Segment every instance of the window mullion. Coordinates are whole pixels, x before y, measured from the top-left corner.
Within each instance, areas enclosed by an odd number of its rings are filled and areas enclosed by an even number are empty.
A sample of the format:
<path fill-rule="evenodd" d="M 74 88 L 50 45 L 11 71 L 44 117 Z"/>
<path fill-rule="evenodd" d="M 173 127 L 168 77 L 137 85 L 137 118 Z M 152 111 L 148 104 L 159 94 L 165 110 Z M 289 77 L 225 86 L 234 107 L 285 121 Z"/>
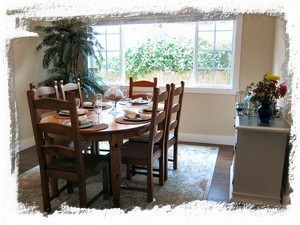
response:
<path fill-rule="evenodd" d="M 215 78 L 216 76 L 215 77 L 216 69 L 215 63 L 216 55 L 216 22 L 214 22 L 214 38 L 213 49 L 213 53 L 212 68 L 213 84 L 214 87 L 216 84 Z"/>
<path fill-rule="evenodd" d="M 121 80 L 120 78 L 121 83 L 125 83 L 125 57 L 124 40 L 124 30 L 122 26 L 120 25 L 119 33 L 120 37 L 119 35 L 120 43 L 120 50 L 119 48 L 120 54 L 120 72 Z"/>
<path fill-rule="evenodd" d="M 198 38 L 199 38 L 198 31 L 198 22 L 196 22 L 195 25 L 194 43 L 194 50 L 193 65 L 193 69 L 194 81 L 197 82 L 198 82 L 198 57 L 199 53 L 198 55 L 199 48 L 198 43 L 199 43 Z"/>
<path fill-rule="evenodd" d="M 105 28 L 105 57 L 106 55 L 105 60 L 106 64 L 105 67 L 105 71 L 106 79 L 107 83 L 109 81 L 108 70 L 108 50 L 107 39 L 108 41 L 107 34 L 108 36 L 107 32 L 107 28 Z"/>

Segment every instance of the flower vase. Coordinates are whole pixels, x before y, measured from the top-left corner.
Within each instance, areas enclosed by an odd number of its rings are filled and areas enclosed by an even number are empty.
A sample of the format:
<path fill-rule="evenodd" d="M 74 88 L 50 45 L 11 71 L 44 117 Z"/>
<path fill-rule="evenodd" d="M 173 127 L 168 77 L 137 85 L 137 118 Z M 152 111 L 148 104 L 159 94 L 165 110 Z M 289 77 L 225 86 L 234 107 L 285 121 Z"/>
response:
<path fill-rule="evenodd" d="M 258 113 L 259 119 L 261 123 L 269 124 L 270 121 L 273 116 L 273 110 L 271 106 L 271 104 L 267 103 L 262 103 L 259 107 L 258 109 Z"/>

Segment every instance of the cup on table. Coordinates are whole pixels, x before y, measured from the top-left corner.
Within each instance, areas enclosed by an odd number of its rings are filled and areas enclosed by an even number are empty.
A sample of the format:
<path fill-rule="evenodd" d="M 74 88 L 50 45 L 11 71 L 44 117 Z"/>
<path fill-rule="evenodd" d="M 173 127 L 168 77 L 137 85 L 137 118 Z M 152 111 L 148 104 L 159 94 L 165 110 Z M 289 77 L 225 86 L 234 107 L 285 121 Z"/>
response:
<path fill-rule="evenodd" d="M 129 108 L 132 106 L 132 99 L 130 98 L 124 98 L 123 102 L 124 102 L 126 107 Z"/>

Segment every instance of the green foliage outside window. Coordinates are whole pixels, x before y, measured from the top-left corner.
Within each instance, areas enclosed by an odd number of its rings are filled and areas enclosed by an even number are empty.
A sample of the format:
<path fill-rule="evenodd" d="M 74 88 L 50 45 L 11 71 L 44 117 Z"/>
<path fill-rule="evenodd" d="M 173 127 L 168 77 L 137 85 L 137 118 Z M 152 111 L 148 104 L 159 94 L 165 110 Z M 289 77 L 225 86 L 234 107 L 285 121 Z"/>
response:
<path fill-rule="evenodd" d="M 193 40 L 183 37 L 178 36 L 178 37 L 161 36 L 158 38 L 152 39 L 150 38 L 143 42 L 138 43 L 135 47 L 125 49 L 125 70 L 126 78 L 132 77 L 135 79 L 143 78 L 148 74 L 154 71 L 173 72 L 179 72 L 192 71 L 193 67 L 194 47 Z M 198 59 L 198 70 L 225 70 L 231 67 L 231 43 L 223 43 L 219 50 L 213 51 L 213 46 L 206 40 L 199 39 L 198 46 L 199 44 Z M 120 57 L 109 57 L 107 61 L 107 67 L 116 74 L 120 74 Z M 105 61 L 103 61 L 98 64 L 98 68 L 105 68 Z"/>

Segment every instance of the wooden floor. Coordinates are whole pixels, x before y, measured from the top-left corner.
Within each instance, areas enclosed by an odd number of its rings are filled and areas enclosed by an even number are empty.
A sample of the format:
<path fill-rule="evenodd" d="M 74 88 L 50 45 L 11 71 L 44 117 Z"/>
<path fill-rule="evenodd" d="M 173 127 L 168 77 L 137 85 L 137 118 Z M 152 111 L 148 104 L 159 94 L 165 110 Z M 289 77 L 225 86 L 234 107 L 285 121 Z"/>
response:
<path fill-rule="evenodd" d="M 219 151 L 213 177 L 209 194 L 208 200 L 219 202 L 228 202 L 229 195 L 230 169 L 233 153 L 233 146 L 213 145 L 219 147 Z M 36 155 L 35 148 L 31 146 L 31 148 L 24 150 L 19 153 L 19 173 L 25 172 L 38 164 L 37 156 Z M 206 144 L 198 144 L 201 145 L 208 145 Z"/>

